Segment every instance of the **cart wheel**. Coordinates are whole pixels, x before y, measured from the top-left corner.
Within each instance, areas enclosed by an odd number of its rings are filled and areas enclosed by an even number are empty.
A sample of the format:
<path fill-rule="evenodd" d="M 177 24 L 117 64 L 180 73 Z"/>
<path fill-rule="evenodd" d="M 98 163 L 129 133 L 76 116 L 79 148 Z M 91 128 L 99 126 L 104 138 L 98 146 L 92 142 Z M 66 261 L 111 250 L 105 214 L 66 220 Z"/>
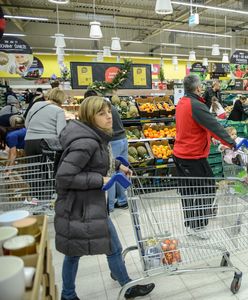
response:
<path fill-rule="evenodd" d="M 225 267 L 228 266 L 228 263 L 224 255 L 223 255 L 220 265 L 221 267 Z M 226 256 L 229 258 L 230 257 L 230 253 L 228 252 L 226 252 Z"/>
<path fill-rule="evenodd" d="M 242 273 L 240 277 L 236 277 L 236 275 L 235 275 L 233 280 L 231 284 L 231 287 L 230 288 L 233 294 L 236 294 L 239 290 L 241 285 L 242 277 Z"/>
<path fill-rule="evenodd" d="M 115 281 L 117 281 L 117 279 L 112 275 L 114 274 L 110 273 L 111 278 Z"/>

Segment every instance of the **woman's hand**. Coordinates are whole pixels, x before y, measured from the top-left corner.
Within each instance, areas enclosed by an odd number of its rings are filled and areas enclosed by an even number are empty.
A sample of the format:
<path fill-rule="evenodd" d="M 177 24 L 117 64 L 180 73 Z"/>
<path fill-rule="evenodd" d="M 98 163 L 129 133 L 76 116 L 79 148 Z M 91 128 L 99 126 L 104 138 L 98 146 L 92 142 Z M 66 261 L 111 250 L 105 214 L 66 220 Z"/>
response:
<path fill-rule="evenodd" d="M 124 173 L 127 177 L 131 177 L 133 173 L 132 170 L 122 164 L 121 164 L 119 168 L 120 171 Z"/>
<path fill-rule="evenodd" d="M 105 185 L 110 179 L 110 177 L 103 177 L 103 184 Z"/>

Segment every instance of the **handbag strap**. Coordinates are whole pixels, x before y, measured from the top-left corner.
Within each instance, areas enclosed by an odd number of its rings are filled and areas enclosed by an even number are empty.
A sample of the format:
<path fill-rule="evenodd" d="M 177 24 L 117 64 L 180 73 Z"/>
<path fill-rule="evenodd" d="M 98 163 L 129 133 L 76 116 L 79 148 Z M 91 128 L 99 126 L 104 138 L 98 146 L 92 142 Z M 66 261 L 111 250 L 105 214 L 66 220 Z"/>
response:
<path fill-rule="evenodd" d="M 51 105 L 51 103 L 49 103 L 44 106 L 35 111 L 30 118 L 29 121 L 29 123 L 35 114 L 36 114 L 41 110 L 49 105 Z"/>

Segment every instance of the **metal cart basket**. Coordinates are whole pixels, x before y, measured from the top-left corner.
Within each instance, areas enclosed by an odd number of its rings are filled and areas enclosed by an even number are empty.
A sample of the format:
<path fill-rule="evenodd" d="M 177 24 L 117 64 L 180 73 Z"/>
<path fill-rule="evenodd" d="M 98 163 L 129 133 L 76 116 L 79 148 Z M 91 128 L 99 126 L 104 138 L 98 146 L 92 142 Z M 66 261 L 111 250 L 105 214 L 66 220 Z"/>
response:
<path fill-rule="evenodd" d="M 218 272 L 233 271 L 234 275 L 230 289 L 234 294 L 238 292 L 241 284 L 242 272 L 231 263 L 230 254 L 237 254 L 248 247 L 248 205 L 247 201 L 248 185 L 243 179 L 203 178 L 153 177 L 136 177 L 132 178 L 132 186 L 129 190 L 129 197 L 128 202 L 132 223 L 143 270 L 143 277 L 123 288 L 120 292 L 119 297 L 123 295 L 126 289 L 131 286 L 151 279 L 150 277 L 165 275 L 172 275 L 196 272 Z M 207 262 L 216 257 L 220 257 L 220 265 L 210 267 Z M 194 266 L 201 263 L 206 263 L 206 267 L 196 268 Z M 125 254 L 136 247 L 131 247 L 124 251 Z M 244 190 L 240 192 L 240 185 Z"/>
<path fill-rule="evenodd" d="M 53 174 L 53 168 L 54 164 L 53 159 L 53 154 L 51 153 L 48 155 L 42 155 L 17 158 L 15 163 L 16 164 L 9 166 L 7 161 L 0 160 L 0 211 L 3 211 L 24 208 L 33 213 L 46 213 L 53 212 L 53 204 L 56 196 L 55 191 L 55 182 Z"/>

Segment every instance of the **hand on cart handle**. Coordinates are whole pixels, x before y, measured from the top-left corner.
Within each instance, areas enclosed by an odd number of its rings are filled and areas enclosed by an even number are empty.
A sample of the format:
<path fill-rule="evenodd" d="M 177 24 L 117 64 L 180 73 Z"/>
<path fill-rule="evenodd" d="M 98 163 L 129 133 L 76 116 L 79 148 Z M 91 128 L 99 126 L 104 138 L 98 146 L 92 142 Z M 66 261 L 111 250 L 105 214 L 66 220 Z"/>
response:
<path fill-rule="evenodd" d="M 240 147 L 245 146 L 247 149 L 248 147 L 248 139 L 246 139 L 244 138 L 243 140 L 236 145 L 235 149 L 238 150 Z"/>
<path fill-rule="evenodd" d="M 117 156 L 116 159 L 120 161 L 122 164 L 123 165 L 127 167 L 129 167 L 129 163 L 125 158 L 121 156 Z"/>
<path fill-rule="evenodd" d="M 131 177 L 133 173 L 131 169 L 128 169 L 130 168 L 126 166 L 122 164 L 121 163 L 119 170 L 119 171 L 123 172 L 129 179 Z"/>
<path fill-rule="evenodd" d="M 103 185 L 102 190 L 106 191 L 108 190 L 112 187 L 115 182 L 118 182 L 122 187 L 127 188 L 132 184 L 129 180 L 125 175 L 121 173 L 118 173 L 114 175 L 110 178 L 108 177 L 103 177 L 104 184 Z"/>

